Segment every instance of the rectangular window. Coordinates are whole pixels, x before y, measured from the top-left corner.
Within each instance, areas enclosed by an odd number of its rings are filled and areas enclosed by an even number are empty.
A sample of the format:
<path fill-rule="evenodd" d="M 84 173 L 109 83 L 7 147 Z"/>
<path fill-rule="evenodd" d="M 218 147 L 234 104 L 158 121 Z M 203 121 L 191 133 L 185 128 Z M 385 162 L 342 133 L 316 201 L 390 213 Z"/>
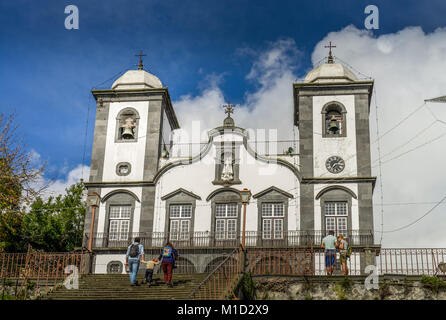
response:
<path fill-rule="evenodd" d="M 128 205 L 126 206 L 113 205 L 109 207 L 109 240 L 127 240 L 129 236 L 130 222 L 131 210 L 131 206 Z"/>
<path fill-rule="evenodd" d="M 187 240 L 189 239 L 192 214 L 192 204 L 176 204 L 169 206 L 170 230 L 169 229 L 170 235 L 170 240 Z"/>
<path fill-rule="evenodd" d="M 225 239 L 225 220 L 221 219 L 217 219 L 216 222 L 216 235 L 215 233 L 216 239 L 220 240 Z"/>
<path fill-rule="evenodd" d="M 277 239 L 282 239 L 283 237 L 283 219 L 275 219 L 274 222 L 274 238 Z"/>
<path fill-rule="evenodd" d="M 237 225 L 236 226 L 237 220 L 233 219 L 227 219 L 227 239 L 236 239 L 236 235 Z"/>
<path fill-rule="evenodd" d="M 215 212 L 215 216 L 220 218 L 233 217 L 237 217 L 237 204 L 235 203 L 230 203 L 228 204 L 216 204 Z"/>
<path fill-rule="evenodd" d="M 283 226 L 285 214 L 284 209 L 284 203 L 262 203 L 261 207 L 262 225 L 263 230 L 262 235 L 263 239 L 272 239 L 270 238 L 279 239 L 283 239 Z"/>
<path fill-rule="evenodd" d="M 190 220 L 182 220 L 181 223 L 180 236 L 180 240 L 188 240 L 189 238 L 190 224 Z"/>
<path fill-rule="evenodd" d="M 215 239 L 220 240 L 237 239 L 237 219 L 233 219 L 238 216 L 238 208 L 237 203 L 230 203 L 226 204 L 215 204 L 215 216 L 216 220 L 215 227 Z"/>
<path fill-rule="evenodd" d="M 271 239 L 271 234 L 272 236 L 271 230 L 272 228 L 271 223 L 271 219 L 263 219 L 263 239 Z"/>
<path fill-rule="evenodd" d="M 341 234 L 346 235 L 348 228 L 348 216 L 347 201 L 340 201 L 336 202 L 332 201 L 330 202 L 325 202 L 325 227 L 326 231 L 334 231 L 336 235 Z"/>

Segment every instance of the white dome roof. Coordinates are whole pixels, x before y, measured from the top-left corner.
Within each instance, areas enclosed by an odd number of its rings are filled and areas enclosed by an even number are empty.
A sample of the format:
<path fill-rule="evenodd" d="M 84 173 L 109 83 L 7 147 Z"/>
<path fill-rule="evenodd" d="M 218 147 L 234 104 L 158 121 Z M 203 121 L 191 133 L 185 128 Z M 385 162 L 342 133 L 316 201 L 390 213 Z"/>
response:
<path fill-rule="evenodd" d="M 314 69 L 308 73 L 304 80 L 305 83 L 317 83 L 340 82 L 350 82 L 358 80 L 355 74 L 346 67 L 341 64 L 335 63 L 326 63 Z"/>
<path fill-rule="evenodd" d="M 152 88 L 162 88 L 163 86 L 159 78 L 143 70 L 129 70 L 120 77 L 113 83 L 112 88 L 118 90 L 129 89 Z"/>

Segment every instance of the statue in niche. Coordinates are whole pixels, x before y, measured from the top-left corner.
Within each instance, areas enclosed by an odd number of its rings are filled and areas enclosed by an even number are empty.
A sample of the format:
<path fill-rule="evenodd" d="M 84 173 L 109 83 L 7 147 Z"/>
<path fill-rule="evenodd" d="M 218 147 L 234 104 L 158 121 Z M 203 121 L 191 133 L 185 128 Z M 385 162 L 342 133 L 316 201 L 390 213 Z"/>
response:
<path fill-rule="evenodd" d="M 131 117 L 129 117 L 124 120 L 124 124 L 121 126 L 122 134 L 122 138 L 125 139 L 135 139 L 134 130 L 134 129 L 136 126 L 136 125 L 133 118 Z"/>
<path fill-rule="evenodd" d="M 233 180 L 233 166 L 232 153 L 227 153 L 225 154 L 224 155 L 224 162 L 221 178 L 224 181 L 229 181 Z"/>

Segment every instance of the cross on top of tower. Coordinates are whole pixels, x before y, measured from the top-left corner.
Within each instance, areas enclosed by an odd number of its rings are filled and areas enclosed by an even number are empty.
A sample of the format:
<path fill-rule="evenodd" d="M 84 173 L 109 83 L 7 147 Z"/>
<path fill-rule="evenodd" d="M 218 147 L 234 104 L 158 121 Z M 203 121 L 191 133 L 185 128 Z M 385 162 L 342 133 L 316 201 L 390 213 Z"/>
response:
<path fill-rule="evenodd" d="M 334 60 L 332 54 L 332 50 L 330 49 L 335 48 L 337 47 L 334 45 L 332 45 L 331 41 L 330 41 L 328 46 L 325 46 L 325 48 L 329 48 L 328 62 L 327 60 L 327 62 L 331 64 L 335 61 Z"/>
<path fill-rule="evenodd" d="M 141 49 L 139 54 L 136 54 L 134 55 L 139 57 L 139 61 L 138 70 L 143 70 L 143 65 L 142 58 L 143 56 L 147 56 L 145 53 L 144 55 L 142 50 Z"/>
<path fill-rule="evenodd" d="M 225 105 L 222 106 L 225 108 L 225 115 L 226 113 L 228 114 L 228 118 L 229 118 L 231 113 L 234 113 L 234 106 L 236 105 L 231 104 L 229 100 L 228 103 Z"/>

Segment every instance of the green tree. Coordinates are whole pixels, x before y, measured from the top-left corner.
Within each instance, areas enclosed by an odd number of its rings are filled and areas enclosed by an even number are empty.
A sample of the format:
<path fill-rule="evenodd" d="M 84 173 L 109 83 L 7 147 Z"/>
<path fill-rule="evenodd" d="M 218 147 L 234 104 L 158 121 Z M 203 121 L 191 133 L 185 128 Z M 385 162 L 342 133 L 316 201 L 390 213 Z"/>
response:
<path fill-rule="evenodd" d="M 21 210 L 21 206 L 30 202 L 44 190 L 47 186 L 40 183 L 44 170 L 44 165 L 36 165 L 33 161 L 32 154 L 27 152 L 22 138 L 18 130 L 14 115 L 6 115 L 0 112 L 0 251 L 16 252 L 23 251 L 24 244 L 24 240 L 21 233 L 24 214 Z"/>
<path fill-rule="evenodd" d="M 22 225 L 24 214 L 19 212 L 9 210 L 0 214 L 0 252 L 21 252 L 26 251 L 26 243 L 22 235 Z"/>
<path fill-rule="evenodd" d="M 23 203 L 28 203 L 43 192 L 48 186 L 48 184 L 41 185 L 45 164 L 41 165 L 34 164 L 32 154 L 26 150 L 25 145 L 18 130 L 14 115 L 6 115 L 0 112 L 0 214 L 10 210 L 17 211 Z"/>
<path fill-rule="evenodd" d="M 43 250 L 49 252 L 59 252 L 70 251 L 82 245 L 83 231 L 86 205 L 84 197 L 84 192 L 85 188 L 82 181 L 66 189 L 66 194 L 55 197 L 50 197 L 45 201 L 39 197 L 31 204 L 30 211 L 24 215 L 22 227 L 22 234 L 27 243 L 31 244 L 33 248 Z"/>

